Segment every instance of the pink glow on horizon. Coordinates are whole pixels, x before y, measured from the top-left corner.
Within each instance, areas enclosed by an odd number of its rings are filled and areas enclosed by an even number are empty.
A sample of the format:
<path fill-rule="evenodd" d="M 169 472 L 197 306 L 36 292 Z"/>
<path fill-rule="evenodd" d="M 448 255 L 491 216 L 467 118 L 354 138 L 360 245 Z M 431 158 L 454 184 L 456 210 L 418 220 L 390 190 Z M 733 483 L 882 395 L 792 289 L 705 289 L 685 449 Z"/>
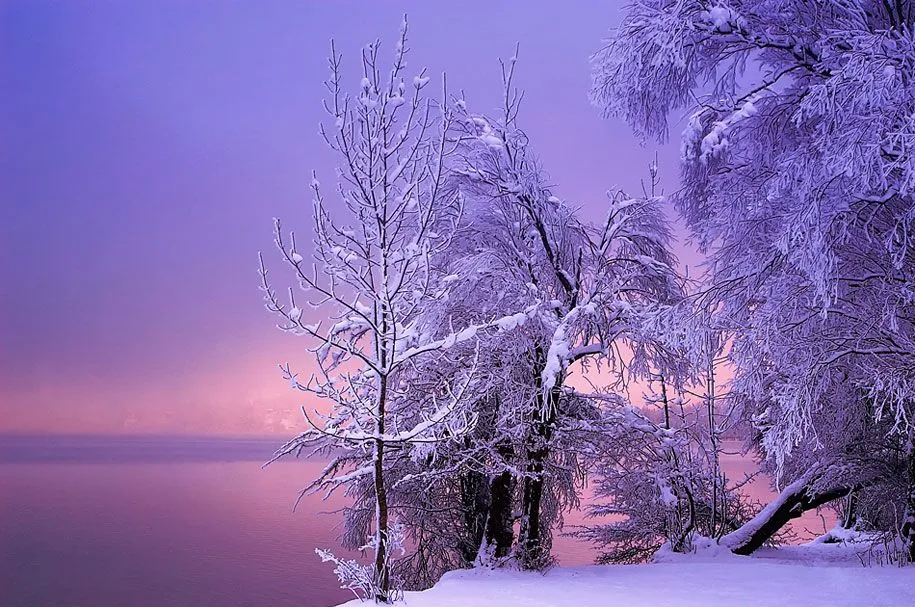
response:
<path fill-rule="evenodd" d="M 286 434 L 302 425 L 298 407 L 311 401 L 289 389 L 275 367 L 286 360 L 308 373 L 307 340 L 282 336 L 262 307 L 255 268 L 258 249 L 278 271 L 270 230 L 274 215 L 305 233 L 310 228 L 308 183 L 312 167 L 326 183 L 333 179 L 333 161 L 317 134 L 328 40 L 333 36 L 350 66 L 362 44 L 378 36 L 390 44 L 405 10 L 410 14 L 412 67 L 427 66 L 434 76 L 447 67 L 450 87 L 463 89 L 471 106 L 490 112 L 498 102 L 498 62 L 520 44 L 517 84 L 527 90 L 520 118 L 561 196 L 581 208 L 584 218 L 601 221 L 606 189 L 618 186 L 636 194 L 656 151 L 660 159 L 662 183 L 668 193 L 677 186 L 677 144 L 641 147 L 624 124 L 601 119 L 588 101 L 588 57 L 618 17 L 618 3 L 487 2 L 474 0 L 462 3 L 359 3 L 359 20 L 351 3 L 203 3 L 13 2 L 0 9 L 10 27 L 1 45 L 0 88 L 15 93 L 0 99 L 0 139 L 17 152 L 0 162 L 0 282 L 5 290 L 0 300 L 0 432 Z M 699 257 L 680 244 L 680 260 L 694 267 Z"/>

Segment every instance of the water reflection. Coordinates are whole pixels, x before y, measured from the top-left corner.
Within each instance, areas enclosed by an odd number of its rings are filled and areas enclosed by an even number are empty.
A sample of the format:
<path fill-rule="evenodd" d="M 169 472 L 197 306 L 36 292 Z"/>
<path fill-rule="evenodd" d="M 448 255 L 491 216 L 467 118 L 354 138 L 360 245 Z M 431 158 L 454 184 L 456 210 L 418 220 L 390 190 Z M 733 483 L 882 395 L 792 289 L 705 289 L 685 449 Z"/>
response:
<path fill-rule="evenodd" d="M 331 569 L 314 555 L 314 547 L 336 547 L 340 516 L 317 514 L 341 506 L 340 497 L 324 503 L 318 496 L 306 496 L 294 514 L 291 507 L 298 490 L 322 468 L 322 461 L 279 463 L 263 470 L 259 467 L 277 441 L 243 441 L 238 445 L 214 440 L 176 446 L 174 439 L 116 443 L 87 439 L 57 439 L 57 446 L 35 439 L 0 440 L 0 500 L 0 601 L 3 605 L 86 606 L 128 605 L 137 606 L 319 606 L 335 604 L 352 596 L 339 588 Z M 562 565 L 592 563 L 596 549 L 573 538 L 558 536 L 553 545 Z M 739 477 L 756 466 L 750 459 L 728 458 L 727 473 Z M 822 521 L 811 512 L 794 527 L 822 531 Z M 772 495 L 762 479 L 749 487 L 751 494 L 764 502 Z M 585 518 L 579 511 L 566 516 L 567 524 L 581 524 Z M 175 449 L 185 460 L 176 462 Z"/>
<path fill-rule="evenodd" d="M 334 574 L 314 556 L 314 546 L 335 546 L 337 517 L 313 514 L 335 506 L 309 497 L 294 515 L 290 506 L 303 481 L 317 473 L 321 462 L 276 465 L 262 471 L 254 461 L 229 463 L 103 464 L 10 464 L 0 467 L 0 592 L 2 605 L 75 605 L 196 606 L 331 605 L 352 597 L 338 588 Z"/>

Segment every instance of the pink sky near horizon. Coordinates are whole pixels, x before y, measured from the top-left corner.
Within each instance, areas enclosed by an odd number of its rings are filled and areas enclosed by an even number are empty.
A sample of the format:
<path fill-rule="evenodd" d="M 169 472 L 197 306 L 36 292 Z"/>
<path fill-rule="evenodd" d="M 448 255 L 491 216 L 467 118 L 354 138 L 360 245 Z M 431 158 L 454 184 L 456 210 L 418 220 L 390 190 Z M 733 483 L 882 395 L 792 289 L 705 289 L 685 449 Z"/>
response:
<path fill-rule="evenodd" d="M 588 101 L 589 57 L 619 17 L 619 2 L 481 2 L 445 3 L 138 1 L 133 2 L 25 0 L 0 5 L 0 90 L 9 91 L 0 106 L 0 432 L 284 434 L 301 425 L 298 407 L 308 402 L 281 378 L 276 363 L 307 366 L 307 340 L 281 334 L 261 304 L 256 267 L 258 249 L 279 269 L 272 245 L 271 220 L 275 215 L 306 233 L 310 224 L 308 181 L 313 167 L 324 183 L 333 180 L 333 158 L 317 134 L 330 37 L 351 67 L 361 46 L 376 37 L 391 48 L 403 12 L 409 13 L 413 69 L 428 65 L 431 75 L 447 70 L 450 89 L 463 89 L 472 110 L 492 112 L 499 99 L 498 58 L 509 56 L 520 42 L 517 84 L 526 91 L 520 119 L 561 197 L 581 207 L 584 217 L 600 220 L 608 187 L 637 193 L 651 159 L 659 153 L 665 190 L 677 187 L 677 143 L 640 146 L 623 123 L 602 119 Z M 692 266 L 698 258 L 680 243 L 676 251 Z M 359 71 L 348 71 L 352 86 L 358 84 Z"/>

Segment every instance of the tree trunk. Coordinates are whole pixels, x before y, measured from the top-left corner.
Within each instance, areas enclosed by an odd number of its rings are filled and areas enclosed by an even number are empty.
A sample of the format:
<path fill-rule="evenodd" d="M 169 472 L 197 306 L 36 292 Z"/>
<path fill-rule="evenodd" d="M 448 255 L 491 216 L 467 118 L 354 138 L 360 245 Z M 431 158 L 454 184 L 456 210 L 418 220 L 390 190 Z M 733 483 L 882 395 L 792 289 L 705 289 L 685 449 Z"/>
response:
<path fill-rule="evenodd" d="M 376 496 L 376 516 L 377 530 L 374 574 L 376 587 L 375 602 L 388 603 L 390 599 L 390 573 L 388 559 L 388 551 L 389 531 L 387 498 L 384 480 L 384 450 L 385 444 L 382 437 L 385 431 L 385 414 L 387 377 L 383 375 L 380 378 L 377 425 L 377 436 L 375 440 L 374 485 Z"/>
<path fill-rule="evenodd" d="M 532 459 L 528 466 L 527 471 L 529 475 L 524 478 L 522 500 L 522 520 L 519 535 L 520 559 L 523 569 L 539 569 L 543 564 L 543 551 L 540 520 L 540 504 L 542 500 L 543 488 L 543 456 L 541 451 L 531 452 Z"/>
<path fill-rule="evenodd" d="M 486 544 L 492 548 L 494 557 L 499 559 L 504 558 L 510 554 L 514 539 L 513 519 L 512 512 L 514 486 L 515 480 L 510 471 L 503 471 L 492 479 L 490 487 L 490 506 L 486 526 Z"/>
<path fill-rule="evenodd" d="M 388 603 L 390 594 L 390 574 L 387 560 L 388 542 L 388 512 L 386 490 L 383 477 L 383 465 L 384 443 L 381 439 L 376 439 L 375 445 L 374 480 L 376 499 L 377 529 L 375 563 L 375 580 L 377 591 L 375 598 L 377 602 Z"/>
<path fill-rule="evenodd" d="M 514 478 L 510 471 L 504 470 L 494 476 L 471 472 L 481 483 L 473 489 L 470 480 L 461 479 L 464 503 L 464 543 L 461 547 L 462 566 L 472 566 L 480 557 L 481 550 L 485 550 L 484 559 L 491 557 L 499 559 L 509 556 L 514 539 L 512 511 L 513 506 Z M 490 400 L 479 414 L 476 430 L 479 440 L 486 442 L 493 440 L 496 433 L 496 421 L 501 405 L 500 397 L 496 394 L 489 396 Z M 510 463 L 514 457 L 514 450 L 510 442 L 496 443 L 495 449 L 502 463 Z M 469 437 L 465 441 L 465 447 L 471 449 L 471 441 Z"/>
<path fill-rule="evenodd" d="M 847 497 L 843 506 L 841 526 L 845 529 L 852 529 L 855 525 L 857 521 L 857 492 L 850 492 Z"/>
<path fill-rule="evenodd" d="M 463 473 L 460 478 L 460 482 L 463 523 L 463 536 L 460 540 L 461 567 L 470 567 L 476 561 L 479 549 L 485 534 L 491 501 L 489 479 L 482 473 L 472 470 Z"/>
<path fill-rule="evenodd" d="M 486 544 L 491 547 L 493 557 L 499 559 L 507 557 L 511 552 L 514 541 L 513 514 L 515 479 L 511 471 L 504 470 L 493 478 L 490 485 L 490 506 L 487 519 L 486 536 Z M 511 461 L 514 456 L 514 451 L 510 442 L 497 447 L 499 454 L 504 461 Z"/>
<path fill-rule="evenodd" d="M 530 438 L 528 442 L 526 475 L 523 482 L 522 503 L 521 512 L 522 516 L 519 534 L 519 556 L 523 569 L 540 569 L 545 566 L 549 554 L 544 550 L 541 514 L 541 505 L 544 488 L 544 467 L 550 452 L 549 448 L 560 396 L 559 389 L 554 387 L 547 396 L 546 406 L 542 406 L 534 420 Z"/>
<path fill-rule="evenodd" d="M 908 559 L 908 563 L 915 563 L 915 442 L 910 438 L 906 453 L 907 493 L 905 516 L 900 531 L 904 546 L 905 553 Z"/>
<path fill-rule="evenodd" d="M 809 472 L 783 490 L 780 495 L 755 517 L 740 528 L 722 537 L 721 544 L 727 547 L 733 552 L 740 555 L 748 555 L 759 548 L 792 519 L 800 517 L 804 512 L 816 508 L 836 499 L 842 498 L 859 487 L 840 486 L 813 493 L 812 486 L 817 476 Z"/>

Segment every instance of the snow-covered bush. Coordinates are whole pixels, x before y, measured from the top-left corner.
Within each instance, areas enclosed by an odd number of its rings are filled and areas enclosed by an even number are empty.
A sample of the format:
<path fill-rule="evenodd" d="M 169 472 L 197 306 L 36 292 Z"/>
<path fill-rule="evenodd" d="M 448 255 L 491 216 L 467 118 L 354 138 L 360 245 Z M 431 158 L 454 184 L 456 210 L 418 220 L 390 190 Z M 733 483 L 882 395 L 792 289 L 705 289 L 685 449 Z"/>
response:
<path fill-rule="evenodd" d="M 315 552 L 323 562 L 330 562 L 335 565 L 334 572 L 341 583 L 341 588 L 352 591 L 359 600 L 373 600 L 382 593 L 388 594 L 392 603 L 402 598 L 402 584 L 396 576 L 391 576 L 388 589 L 381 587 L 373 565 L 363 565 L 357 561 L 340 559 L 328 550 L 316 548 Z M 398 552 L 402 555 L 405 551 L 403 545 L 404 537 L 401 525 L 392 524 L 389 529 L 388 538 L 388 549 L 385 553 L 387 570 L 390 570 L 394 554 Z M 364 550 L 370 549 L 375 552 L 377 537 L 373 537 L 371 543 L 360 548 Z"/>
<path fill-rule="evenodd" d="M 746 479 L 726 479 L 719 464 L 722 448 L 711 437 L 728 427 L 724 424 L 716 425 L 707 408 L 687 402 L 683 388 L 668 384 L 664 376 L 659 374 L 654 379 L 644 407 L 636 408 L 622 402 L 606 411 L 608 432 L 597 455 L 593 483 L 596 503 L 588 508 L 589 516 L 597 519 L 610 518 L 574 532 L 577 536 L 595 543 L 604 551 L 598 557 L 599 563 L 633 563 L 647 561 L 663 546 L 673 552 L 691 552 L 696 537 L 716 539 L 736 529 L 750 517 L 753 508 L 739 490 Z M 707 421 L 713 422 L 712 431 L 708 430 Z"/>

